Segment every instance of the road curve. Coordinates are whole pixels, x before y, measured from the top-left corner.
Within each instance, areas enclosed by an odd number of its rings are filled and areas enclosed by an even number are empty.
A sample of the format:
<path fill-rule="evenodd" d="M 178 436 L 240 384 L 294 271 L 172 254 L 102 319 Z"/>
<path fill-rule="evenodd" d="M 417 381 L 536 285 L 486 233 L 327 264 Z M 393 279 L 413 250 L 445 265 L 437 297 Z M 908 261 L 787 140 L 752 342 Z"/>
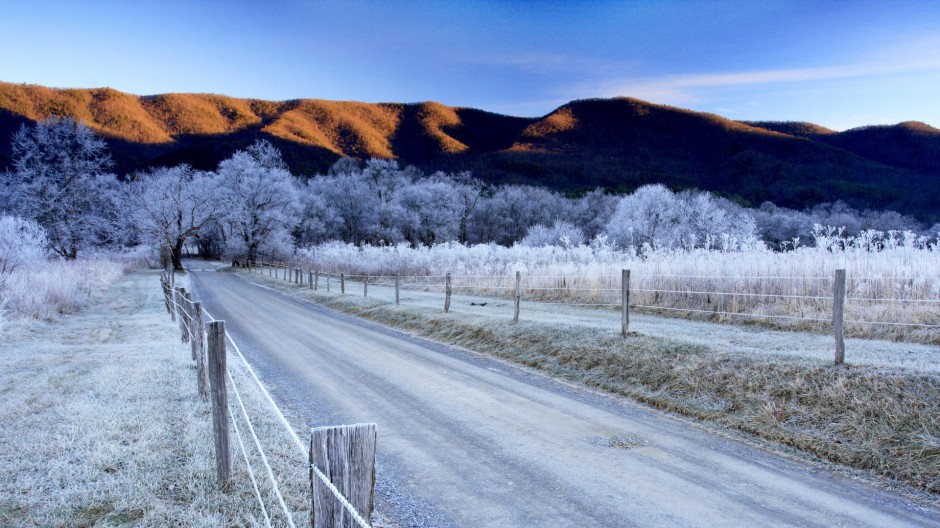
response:
<path fill-rule="evenodd" d="M 379 434 L 377 507 L 403 526 L 488 527 L 869 526 L 873 527 L 940 526 L 940 511 L 915 505 L 889 492 L 713 434 L 682 421 L 631 403 L 577 389 L 504 363 L 412 337 L 253 285 L 229 274 L 194 270 L 190 282 L 196 296 L 216 318 L 222 319 L 275 397 L 310 424 L 376 422 Z"/>

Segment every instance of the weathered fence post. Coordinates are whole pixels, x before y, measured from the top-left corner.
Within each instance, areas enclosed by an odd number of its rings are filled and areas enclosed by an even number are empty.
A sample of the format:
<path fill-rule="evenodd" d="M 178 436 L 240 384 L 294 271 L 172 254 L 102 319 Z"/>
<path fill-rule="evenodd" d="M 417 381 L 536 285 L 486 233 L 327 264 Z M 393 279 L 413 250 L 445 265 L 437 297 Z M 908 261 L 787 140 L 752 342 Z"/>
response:
<path fill-rule="evenodd" d="M 172 309 L 171 300 L 171 293 L 172 289 L 170 285 L 169 274 L 165 271 L 161 273 L 161 284 L 163 291 L 165 304 L 167 312 L 171 314 L 172 320 L 175 320 L 175 315 Z"/>
<path fill-rule="evenodd" d="M 630 286 L 630 270 L 623 268 L 622 273 L 622 337 L 626 337 L 629 332 L 629 308 Z"/>
<path fill-rule="evenodd" d="M 844 343 L 844 305 L 846 290 L 846 269 L 836 269 L 835 273 L 833 289 L 833 329 L 835 340 L 835 359 L 834 364 L 838 366 L 844 363 L 845 346 Z"/>
<path fill-rule="evenodd" d="M 183 300 L 183 309 L 185 316 L 184 326 L 186 330 L 183 336 L 183 342 L 185 343 L 189 342 L 193 334 L 192 323 L 192 296 L 190 292 L 185 292 L 182 294 Z"/>
<path fill-rule="evenodd" d="M 308 288 L 310 289 L 314 289 L 314 274 L 312 271 L 308 271 Z"/>
<path fill-rule="evenodd" d="M 521 272 L 517 271 L 515 276 L 514 309 L 514 314 L 513 323 L 518 323 L 519 319 L 520 306 L 521 302 Z"/>
<path fill-rule="evenodd" d="M 358 424 L 345 426 L 314 428 L 311 435 L 309 458 L 312 496 L 311 521 L 314 528 L 357 528 L 359 524 L 325 484 L 320 476 L 325 477 L 351 505 L 366 524 L 370 526 L 374 503 L 376 434 L 376 424 Z"/>
<path fill-rule="evenodd" d="M 400 273 L 396 273 L 395 280 L 395 304 L 398 305 L 400 304 Z"/>
<path fill-rule="evenodd" d="M 193 327 L 195 331 L 192 341 L 192 348 L 193 358 L 196 362 L 197 380 L 198 391 L 200 396 L 204 397 L 208 395 L 208 390 L 206 366 L 205 339 L 205 326 L 203 325 L 202 306 L 202 302 L 195 302 L 193 305 Z"/>
<path fill-rule="evenodd" d="M 183 295 L 186 291 L 185 288 L 180 287 L 176 289 L 175 300 L 176 308 L 181 334 L 181 339 L 183 343 L 187 342 L 186 327 L 185 329 L 186 322 L 186 318 L 183 306 Z"/>
<path fill-rule="evenodd" d="M 340 278 L 341 294 L 345 294 L 345 278 L 344 273 L 340 273 Z"/>
<path fill-rule="evenodd" d="M 176 289 L 171 283 L 169 286 L 169 294 L 168 301 L 172 303 L 171 310 L 171 320 L 176 322 L 177 318 L 177 309 L 176 296 L 177 294 Z"/>
<path fill-rule="evenodd" d="M 448 314 L 451 301 L 452 288 L 451 275 L 450 273 L 447 273 L 445 277 L 445 297 L 444 312 Z"/>
<path fill-rule="evenodd" d="M 220 484 L 224 489 L 228 486 L 231 475 L 232 467 L 231 447 L 229 433 L 229 422 L 226 381 L 226 338 L 224 321 L 214 321 L 207 324 L 208 358 L 208 370 L 211 394 L 213 430 L 214 434 L 217 474 Z"/>
<path fill-rule="evenodd" d="M 363 287 L 364 297 L 368 297 L 368 275 L 364 275 L 363 282 Z"/>
<path fill-rule="evenodd" d="M 329 274 L 327 274 L 327 292 L 330 292 L 330 287 L 331 275 Z"/>
<path fill-rule="evenodd" d="M 314 270 L 313 287 L 314 291 L 318 291 L 319 272 L 317 269 L 315 272 Z"/>

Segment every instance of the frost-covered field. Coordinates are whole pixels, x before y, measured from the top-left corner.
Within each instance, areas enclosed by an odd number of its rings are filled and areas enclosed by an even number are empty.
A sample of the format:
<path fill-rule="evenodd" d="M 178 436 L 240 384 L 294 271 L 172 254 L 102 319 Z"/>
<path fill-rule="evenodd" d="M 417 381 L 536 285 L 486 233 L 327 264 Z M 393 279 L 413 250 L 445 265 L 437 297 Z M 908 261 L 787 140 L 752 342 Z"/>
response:
<path fill-rule="evenodd" d="M 220 492 L 216 483 L 209 404 L 197 397 L 195 372 L 188 347 L 180 343 L 178 329 L 164 309 L 156 272 L 140 272 L 113 279 L 115 284 L 76 313 L 45 320 L 18 318 L 5 324 L 0 351 L 0 391 L 4 399 L 0 411 L 0 458 L 3 462 L 3 477 L 0 481 L 0 526 L 251 526 L 264 525 L 241 453 L 235 452 L 234 483 L 229 493 Z M 280 483 L 281 489 L 298 525 L 308 519 L 306 467 L 237 362 L 228 362 Z M 287 525 L 283 515 L 277 514 L 270 484 L 260 479 L 259 486 L 275 526 Z M 256 472 L 261 465 L 256 454 L 248 453 Z"/>
<path fill-rule="evenodd" d="M 513 290 L 515 271 L 521 272 L 524 299 L 574 304 L 619 305 L 622 268 L 631 270 L 631 304 L 645 311 L 673 316 L 736 322 L 760 321 L 778 328 L 827 331 L 832 317 L 833 278 L 836 269 L 847 269 L 846 318 L 848 335 L 940 344 L 940 254 L 936 241 L 902 235 L 874 238 L 841 239 L 819 233 L 816 247 L 801 247 L 788 252 L 733 248 L 728 250 L 682 249 L 647 250 L 642 257 L 604 245 L 537 248 L 518 246 L 444 244 L 413 249 L 405 245 L 377 247 L 330 243 L 297 252 L 296 266 L 352 276 L 368 275 L 373 282 L 389 283 L 398 272 L 406 285 L 443 292 L 445 273 L 452 273 L 454 292 L 509 296 Z"/>

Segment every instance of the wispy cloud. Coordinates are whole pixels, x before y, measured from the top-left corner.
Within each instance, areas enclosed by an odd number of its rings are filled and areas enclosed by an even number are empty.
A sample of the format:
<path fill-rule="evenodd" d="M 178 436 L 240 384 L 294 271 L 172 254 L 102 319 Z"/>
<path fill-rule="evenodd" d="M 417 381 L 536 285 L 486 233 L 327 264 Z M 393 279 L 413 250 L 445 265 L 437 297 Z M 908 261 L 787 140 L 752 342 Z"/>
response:
<path fill-rule="evenodd" d="M 711 72 L 653 77 L 623 77 L 603 79 L 590 83 L 581 83 L 565 90 L 572 97 L 582 97 L 588 95 L 607 97 L 626 95 L 663 103 L 678 104 L 694 103 L 701 99 L 701 92 L 708 89 L 791 83 L 802 83 L 827 80 L 886 76 L 940 70 L 940 56 L 928 56 L 922 59 L 903 62 L 890 62 L 807 68 L 761 70 L 737 72 Z"/>

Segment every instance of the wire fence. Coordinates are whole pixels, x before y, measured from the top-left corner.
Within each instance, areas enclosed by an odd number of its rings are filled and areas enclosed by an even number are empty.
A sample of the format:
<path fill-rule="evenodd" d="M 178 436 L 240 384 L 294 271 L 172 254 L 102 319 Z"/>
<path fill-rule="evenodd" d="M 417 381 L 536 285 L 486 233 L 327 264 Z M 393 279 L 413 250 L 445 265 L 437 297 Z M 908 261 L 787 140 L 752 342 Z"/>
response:
<path fill-rule="evenodd" d="M 762 321 L 782 328 L 827 330 L 833 326 L 834 300 L 833 296 L 834 276 L 806 275 L 719 275 L 646 273 L 633 275 L 629 291 L 629 309 L 674 317 L 704 318 L 719 322 L 733 322 L 743 320 Z M 621 276 L 604 274 L 587 276 L 554 274 L 528 275 L 516 286 L 514 275 L 492 274 L 449 274 L 403 275 L 310 271 L 291 263 L 265 263 L 264 266 L 298 270 L 298 274 L 315 273 L 320 277 L 343 282 L 341 294 L 352 288 L 368 286 L 447 294 L 448 288 L 464 296 L 487 296 L 513 299 L 518 288 L 526 305 L 531 304 L 607 308 L 622 306 Z M 909 277 L 850 276 L 845 278 L 847 289 L 844 299 L 846 316 L 842 319 L 850 334 L 866 337 L 906 338 L 927 343 L 940 343 L 940 281 L 920 280 Z"/>
<path fill-rule="evenodd" d="M 224 411 L 229 416 L 241 458 L 244 462 L 264 526 L 271 527 L 276 517 L 265 503 L 255 470 L 250 461 L 248 444 L 254 446 L 253 456 L 257 456 L 270 486 L 270 491 L 276 500 L 276 509 L 282 516 L 286 526 L 295 528 L 294 515 L 286 503 L 280 485 L 257 432 L 239 387 L 241 382 L 237 381 L 230 368 L 225 368 L 225 377 L 237 404 L 234 410 L 231 401 Z M 165 273 L 160 277 L 166 306 L 173 317 L 179 319 L 183 340 L 193 344 L 194 351 L 203 344 L 204 336 L 196 324 L 198 318 L 193 314 L 198 310 L 210 322 L 216 322 L 215 318 L 199 303 L 192 301 L 185 289 L 175 287 L 172 274 Z M 231 335 L 226 330 L 225 338 L 232 348 L 253 387 L 262 395 L 271 412 L 286 432 L 304 460 L 308 458 L 308 451 L 301 439 L 260 379 Z M 346 511 L 357 526 L 367 528 L 372 526 L 319 468 L 308 462 L 302 466 L 310 471 L 333 495 L 336 500 Z M 204 359 L 199 357 L 197 364 Z M 244 425 L 239 427 L 239 420 Z M 250 443 L 245 440 L 250 437 Z"/>

